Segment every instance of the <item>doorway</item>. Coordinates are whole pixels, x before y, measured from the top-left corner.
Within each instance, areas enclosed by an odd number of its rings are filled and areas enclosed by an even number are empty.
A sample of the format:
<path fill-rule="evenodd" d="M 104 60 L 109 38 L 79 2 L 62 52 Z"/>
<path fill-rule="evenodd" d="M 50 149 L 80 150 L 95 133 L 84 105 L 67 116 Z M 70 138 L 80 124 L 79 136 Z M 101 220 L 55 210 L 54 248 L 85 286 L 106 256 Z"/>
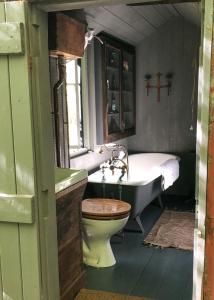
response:
<path fill-rule="evenodd" d="M 200 111 L 200 113 L 201 113 L 201 112 Z M 199 146 L 199 145 L 198 144 L 198 146 Z M 199 189 L 200 189 L 200 188 L 199 187 Z M 204 195 L 203 196 L 204 198 Z M 202 223 L 203 225 L 203 222 Z"/>

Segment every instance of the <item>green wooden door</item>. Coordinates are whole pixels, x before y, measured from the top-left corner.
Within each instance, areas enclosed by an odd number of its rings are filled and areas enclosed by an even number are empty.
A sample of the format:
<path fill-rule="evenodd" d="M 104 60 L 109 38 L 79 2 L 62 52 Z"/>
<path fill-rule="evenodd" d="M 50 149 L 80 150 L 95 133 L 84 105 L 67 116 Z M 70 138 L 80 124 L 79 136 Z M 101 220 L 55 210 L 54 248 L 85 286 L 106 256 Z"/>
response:
<path fill-rule="evenodd" d="M 0 71 L 1 75 L 0 86 L 1 95 L 0 118 L 0 202 L 0 299 L 9 300 L 19 300 L 59 299 L 56 224 L 54 180 L 54 170 L 53 147 L 51 136 L 51 113 L 49 87 L 48 57 L 46 13 L 31 10 L 31 6 L 22 1 L 0 2 Z M 44 51 L 41 45 L 46 45 Z"/>

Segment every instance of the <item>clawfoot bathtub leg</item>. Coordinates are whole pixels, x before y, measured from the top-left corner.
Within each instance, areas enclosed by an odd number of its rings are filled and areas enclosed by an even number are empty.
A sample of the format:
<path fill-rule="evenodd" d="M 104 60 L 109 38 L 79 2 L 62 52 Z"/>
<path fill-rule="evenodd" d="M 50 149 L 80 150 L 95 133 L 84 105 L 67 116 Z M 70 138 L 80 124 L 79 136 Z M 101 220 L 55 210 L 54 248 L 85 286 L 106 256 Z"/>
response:
<path fill-rule="evenodd" d="M 135 218 L 143 234 L 145 233 L 144 227 L 143 226 L 139 215 L 137 216 L 135 217 L 137 218 Z"/>
<path fill-rule="evenodd" d="M 164 207 L 160 194 L 158 197 L 158 201 L 161 209 L 162 209 L 163 211 Z"/>

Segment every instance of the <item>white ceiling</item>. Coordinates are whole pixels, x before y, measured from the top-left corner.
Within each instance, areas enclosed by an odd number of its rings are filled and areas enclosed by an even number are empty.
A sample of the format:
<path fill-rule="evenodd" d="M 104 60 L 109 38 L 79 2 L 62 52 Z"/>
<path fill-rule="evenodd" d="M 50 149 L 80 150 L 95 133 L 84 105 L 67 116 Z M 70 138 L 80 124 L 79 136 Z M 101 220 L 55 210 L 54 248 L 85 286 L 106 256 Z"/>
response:
<path fill-rule="evenodd" d="M 171 18 L 182 17 L 195 25 L 200 26 L 200 3 L 192 3 L 166 4 L 157 5 L 137 6 L 118 5 L 95 7 L 89 7 L 84 9 L 89 28 L 94 28 L 96 34 L 102 31 L 104 31 L 123 39 L 132 44 L 136 45 L 149 35 L 158 30 L 158 27 L 169 21 Z"/>

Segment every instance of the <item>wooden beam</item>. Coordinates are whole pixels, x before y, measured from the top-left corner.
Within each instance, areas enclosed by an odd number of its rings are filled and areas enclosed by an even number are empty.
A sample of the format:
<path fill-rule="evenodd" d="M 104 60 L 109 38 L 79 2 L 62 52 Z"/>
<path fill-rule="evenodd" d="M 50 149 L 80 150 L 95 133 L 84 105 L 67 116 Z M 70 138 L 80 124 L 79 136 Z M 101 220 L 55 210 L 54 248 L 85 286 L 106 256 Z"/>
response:
<path fill-rule="evenodd" d="M 23 223 L 27 223 L 31 224 L 34 222 L 33 205 L 33 198 L 35 198 L 31 195 L 7 195 L 9 194 L 1 195 L 0 193 L 0 222 L 8 222 Z"/>
<path fill-rule="evenodd" d="M 31 3 L 42 4 L 46 4 L 44 5 L 53 4 L 58 5 L 70 4 L 75 6 L 78 5 L 82 7 L 88 6 L 91 5 L 100 5 L 98 6 L 106 5 L 110 5 L 114 4 L 125 3 L 126 4 L 130 2 L 130 0 L 29 0 L 27 1 Z M 139 2 L 142 2 L 144 0 L 139 0 Z"/>
<path fill-rule="evenodd" d="M 201 0 L 150 0 L 146 1 L 137 3 L 131 3 L 126 5 L 129 6 L 143 6 L 154 5 L 167 4 L 171 4 L 186 3 L 190 3 L 201 2 Z"/>
<path fill-rule="evenodd" d="M 105 6 L 115 4 L 113 5 L 120 4 L 126 4 L 131 6 L 146 5 L 167 4 L 183 3 L 187 3 L 191 2 L 193 3 L 202 1 L 200 0 L 135 0 L 134 3 L 131 3 L 131 0 L 29 0 L 27 1 L 32 3 L 37 4 L 38 8 L 44 11 L 48 12 L 55 11 L 59 11 L 76 9 L 80 9 L 92 6 Z"/>
<path fill-rule="evenodd" d="M 24 31 L 23 27 L 23 23 L 17 22 L 4 22 L 0 24 L 1 41 L 0 46 L 0 54 L 2 55 L 15 54 L 23 54 L 24 52 L 24 44 L 23 35 Z"/>
<path fill-rule="evenodd" d="M 211 49 L 211 65 L 210 74 L 211 76 L 209 94 L 209 122 L 208 126 L 209 130 L 208 135 L 208 150 L 207 179 L 207 192 L 206 215 L 205 223 L 206 229 L 205 250 L 204 271 L 203 294 L 203 300 L 214 299 L 214 259 L 213 255 L 214 247 L 214 38 L 213 17 L 211 22 L 212 22 L 210 27 L 212 28 L 210 34 L 212 34 Z M 213 12 L 213 1 L 209 6 L 209 10 Z M 205 42 L 207 46 L 207 41 L 210 42 L 207 38 L 207 36 L 204 36 Z M 205 21 L 205 27 L 207 24 L 205 19 Z M 208 53 L 205 54 L 208 55 Z"/>

